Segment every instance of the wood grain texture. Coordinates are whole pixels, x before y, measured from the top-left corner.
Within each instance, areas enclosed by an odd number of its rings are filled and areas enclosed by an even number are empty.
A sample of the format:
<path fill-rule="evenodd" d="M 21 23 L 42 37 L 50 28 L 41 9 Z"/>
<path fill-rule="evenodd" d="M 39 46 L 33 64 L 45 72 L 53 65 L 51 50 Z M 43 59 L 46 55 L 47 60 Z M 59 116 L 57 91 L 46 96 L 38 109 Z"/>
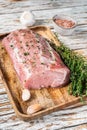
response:
<path fill-rule="evenodd" d="M 31 99 L 29 101 L 25 102 L 24 103 L 21 96 L 22 94 L 22 90 L 23 90 L 22 86 L 19 81 L 16 73 L 12 63 L 9 56 L 4 48 L 2 44 L 3 37 L 0 41 L 0 66 L 2 73 L 0 71 L 0 75 L 2 75 L 2 78 L 3 82 L 5 85 L 9 98 L 10 99 L 17 116 L 24 120 L 29 120 L 40 117 L 41 116 L 46 115 L 52 112 L 65 108 L 67 106 L 69 106 L 79 102 L 80 100 L 80 98 L 77 98 L 73 96 L 68 94 L 68 86 L 70 86 L 70 84 L 67 85 L 67 86 L 59 88 L 47 88 L 49 89 L 44 88 L 39 90 L 30 90 L 31 94 Z M 60 46 L 60 42 L 57 40 L 55 36 L 48 27 L 44 26 L 37 26 L 30 29 L 34 30 L 33 31 L 43 36 L 51 41 L 51 40 L 58 46 Z M 31 115 L 27 115 L 27 110 L 28 106 L 33 105 L 39 102 L 43 109 L 39 112 L 35 112 L 37 113 Z M 3 76 L 2 74 L 3 72 Z M 6 37 L 6 34 L 5 35 Z M 80 54 L 80 51 L 79 52 Z"/>
<path fill-rule="evenodd" d="M 72 49 L 82 49 L 83 47 L 83 55 L 87 55 L 87 49 L 86 51 L 87 45 L 87 0 L 65 0 L 67 1 L 61 0 L 45 0 L 47 1 L 41 0 L 37 0 L 39 1 L 33 0 L 23 0 L 19 1 L 5 0 L 0 0 L 0 33 L 5 33 L 19 28 L 23 28 L 19 21 L 20 16 L 23 11 L 31 9 L 33 12 L 37 20 L 36 25 L 46 25 L 53 29 L 51 30 L 54 31 L 53 24 L 51 19 L 54 14 L 59 13 L 65 14 L 74 17 L 77 21 L 79 25 L 76 29 L 75 33 L 71 36 L 65 37 L 59 35 L 59 39 Z M 8 97 L 4 88 L 4 84 L 0 78 L 0 129 L 3 130 L 20 130 L 18 129 L 25 130 L 23 129 L 30 130 L 87 130 L 87 105 L 81 106 L 73 106 L 70 108 L 56 112 L 44 117 L 37 120 L 35 120 L 27 122 L 22 121 L 16 117 L 11 105 L 8 99 Z"/>

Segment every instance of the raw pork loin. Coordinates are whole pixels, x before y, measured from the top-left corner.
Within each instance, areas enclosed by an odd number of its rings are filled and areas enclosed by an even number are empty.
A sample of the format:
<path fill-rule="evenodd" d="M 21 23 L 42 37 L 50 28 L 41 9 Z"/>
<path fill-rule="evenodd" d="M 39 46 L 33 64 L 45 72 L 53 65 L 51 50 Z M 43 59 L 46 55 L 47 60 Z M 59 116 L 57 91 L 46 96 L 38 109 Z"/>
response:
<path fill-rule="evenodd" d="M 31 30 L 23 29 L 15 31 L 14 31 L 8 35 L 8 36 L 3 39 L 3 44 L 9 55 L 11 59 L 17 74 L 20 81 L 24 88 L 33 89 L 39 89 L 45 87 L 56 87 L 63 86 L 69 82 L 70 74 L 70 70 L 65 66 L 60 57 L 53 49 L 49 44 L 49 41 L 44 38 Z"/>

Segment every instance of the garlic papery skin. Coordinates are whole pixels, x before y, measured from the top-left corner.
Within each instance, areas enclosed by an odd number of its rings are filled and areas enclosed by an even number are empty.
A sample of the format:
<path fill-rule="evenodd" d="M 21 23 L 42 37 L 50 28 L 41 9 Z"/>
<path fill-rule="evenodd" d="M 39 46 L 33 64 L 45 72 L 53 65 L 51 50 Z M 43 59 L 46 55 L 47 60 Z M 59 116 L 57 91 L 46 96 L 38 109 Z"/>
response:
<path fill-rule="evenodd" d="M 35 103 L 37 104 L 34 104 L 30 106 L 28 106 L 27 111 L 28 116 L 30 114 L 31 114 L 35 113 L 41 110 L 42 108 L 42 107 L 39 103 Z"/>
<path fill-rule="evenodd" d="M 23 25 L 27 27 L 27 26 L 31 26 L 35 24 L 35 18 L 32 12 L 30 11 L 24 11 L 21 16 L 20 19 L 20 21 L 22 24 Z"/>
<path fill-rule="evenodd" d="M 24 101 L 28 101 L 30 99 L 31 95 L 29 90 L 27 89 L 23 89 L 22 92 L 22 100 Z"/>

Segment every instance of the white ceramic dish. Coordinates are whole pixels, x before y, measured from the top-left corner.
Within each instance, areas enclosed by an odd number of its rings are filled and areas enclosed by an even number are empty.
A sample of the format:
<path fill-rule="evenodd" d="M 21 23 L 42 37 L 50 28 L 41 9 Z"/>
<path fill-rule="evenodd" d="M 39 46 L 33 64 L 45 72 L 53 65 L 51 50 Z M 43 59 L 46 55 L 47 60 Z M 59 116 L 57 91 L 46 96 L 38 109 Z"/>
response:
<path fill-rule="evenodd" d="M 67 36 L 65 35 L 71 35 L 74 31 L 77 25 L 76 21 L 70 17 L 65 15 L 60 15 L 62 14 L 58 15 L 55 15 L 52 20 L 53 20 L 54 27 L 57 32 L 61 35 Z M 65 20 L 69 20 L 73 22 L 74 22 L 74 26 L 73 26 L 69 28 L 65 28 L 61 26 L 60 26 L 57 24 L 56 24 L 55 20 L 57 19 Z"/>

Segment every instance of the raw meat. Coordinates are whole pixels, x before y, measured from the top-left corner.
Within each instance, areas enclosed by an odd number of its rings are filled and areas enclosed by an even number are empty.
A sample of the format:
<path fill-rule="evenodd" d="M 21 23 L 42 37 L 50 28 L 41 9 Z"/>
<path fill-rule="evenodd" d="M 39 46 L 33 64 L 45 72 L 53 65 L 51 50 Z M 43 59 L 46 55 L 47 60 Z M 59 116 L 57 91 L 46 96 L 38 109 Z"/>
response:
<path fill-rule="evenodd" d="M 39 89 L 45 87 L 57 87 L 66 85 L 69 81 L 70 75 L 70 70 L 65 66 L 60 57 L 59 54 L 57 54 L 49 44 L 49 41 L 44 38 L 31 30 L 23 29 L 15 31 L 14 31 L 8 35 L 8 36 L 3 39 L 3 44 L 9 55 L 13 64 L 19 79 L 24 88 L 33 89 Z"/>

